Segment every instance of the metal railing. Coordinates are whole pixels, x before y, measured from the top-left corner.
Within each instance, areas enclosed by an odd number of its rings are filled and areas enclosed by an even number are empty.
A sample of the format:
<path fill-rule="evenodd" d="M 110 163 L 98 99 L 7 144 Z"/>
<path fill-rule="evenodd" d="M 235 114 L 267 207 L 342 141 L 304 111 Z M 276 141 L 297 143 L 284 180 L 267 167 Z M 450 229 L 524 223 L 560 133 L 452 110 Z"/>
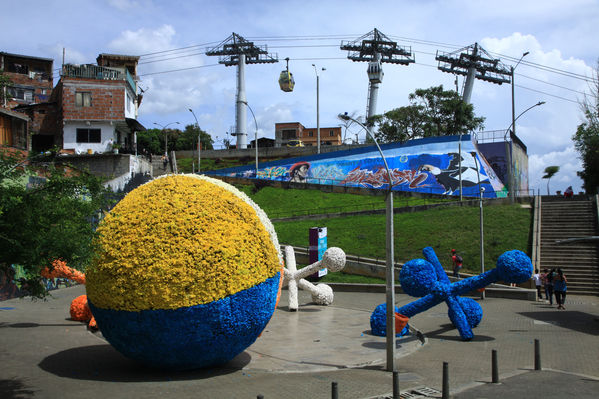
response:
<path fill-rule="evenodd" d="M 119 69 L 99 66 L 89 64 L 81 65 L 67 64 L 63 66 L 62 75 L 64 77 L 95 79 L 106 80 L 125 80 L 126 76 L 123 69 Z"/>
<path fill-rule="evenodd" d="M 371 203 L 356 204 L 314 208 L 304 209 L 296 209 L 288 211 L 269 212 L 268 216 L 272 219 L 291 218 L 295 217 L 321 215 L 332 214 L 339 214 L 359 212 L 385 211 L 385 202 L 373 202 Z M 436 198 L 432 198 L 394 197 L 394 208 L 399 208 L 440 203 L 447 203 L 453 201 Z"/>

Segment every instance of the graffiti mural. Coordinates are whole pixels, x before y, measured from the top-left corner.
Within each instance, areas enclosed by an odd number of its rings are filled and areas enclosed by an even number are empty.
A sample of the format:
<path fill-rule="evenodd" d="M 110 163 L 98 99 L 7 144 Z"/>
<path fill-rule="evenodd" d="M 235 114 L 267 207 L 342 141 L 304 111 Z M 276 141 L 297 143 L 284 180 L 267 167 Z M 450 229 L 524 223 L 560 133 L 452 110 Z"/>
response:
<path fill-rule="evenodd" d="M 264 163 L 257 172 L 250 166 L 230 168 L 206 172 L 207 174 L 306 183 L 360 187 L 387 190 L 391 183 L 392 190 L 451 195 L 460 195 L 460 179 L 462 194 L 468 196 L 479 196 L 479 186 L 485 189 L 483 195 L 487 197 L 506 197 L 505 187 L 487 161 L 478 150 L 469 135 L 463 135 L 460 150 L 459 136 L 448 136 L 413 140 L 406 143 L 394 143 L 381 146 L 389 168 L 388 173 L 377 149 L 373 146 Z"/>

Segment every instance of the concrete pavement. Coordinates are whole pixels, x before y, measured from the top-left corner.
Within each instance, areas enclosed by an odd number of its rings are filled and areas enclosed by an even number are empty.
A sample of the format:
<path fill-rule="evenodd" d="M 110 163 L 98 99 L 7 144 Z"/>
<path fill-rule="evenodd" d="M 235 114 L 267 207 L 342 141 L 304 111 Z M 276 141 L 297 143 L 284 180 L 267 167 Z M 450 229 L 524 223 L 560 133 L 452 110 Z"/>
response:
<path fill-rule="evenodd" d="M 249 348 L 228 364 L 218 368 L 181 372 L 148 369 L 120 355 L 97 334 L 89 333 L 83 324 L 69 320 L 68 308 L 71 300 L 85 291 L 83 286 L 55 290 L 47 301 L 16 299 L 0 302 L 0 398 L 7 398 L 196 398 L 285 398 L 330 398 L 332 381 L 337 383 L 339 399 L 391 398 L 393 374 L 385 371 L 385 338 L 370 335 L 369 317 L 373 309 L 385 300 L 385 294 L 336 292 L 334 304 L 328 307 L 311 305 L 310 295 L 300 291 L 300 308 L 298 312 L 287 312 L 286 290 L 282 295 L 280 306 L 260 338 Z M 448 362 L 450 391 L 455 398 L 508 397 L 595 397 L 599 389 L 599 297 L 567 296 L 565 312 L 541 302 L 491 298 L 480 301 L 485 314 L 472 342 L 463 342 L 449 321 L 444 303 L 412 318 L 410 322 L 426 336 L 425 344 L 413 336 L 397 340 L 397 363 L 402 397 L 416 398 L 418 392 L 432 396 L 442 390 L 442 362 Z M 491 384 L 491 349 L 498 350 L 500 384 Z M 534 359 L 534 339 L 540 339 L 543 372 L 532 371 Z M 406 294 L 396 295 L 397 306 L 413 301 Z"/>

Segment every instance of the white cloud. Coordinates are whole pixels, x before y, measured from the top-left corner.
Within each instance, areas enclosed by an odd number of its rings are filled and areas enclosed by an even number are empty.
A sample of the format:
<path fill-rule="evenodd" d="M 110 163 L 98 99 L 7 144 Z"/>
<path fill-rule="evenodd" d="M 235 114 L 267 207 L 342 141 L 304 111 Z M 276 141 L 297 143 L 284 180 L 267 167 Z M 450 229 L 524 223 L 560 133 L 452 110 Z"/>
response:
<path fill-rule="evenodd" d="M 558 190 L 563 192 L 568 186 L 573 186 L 575 192 L 581 191 L 582 181 L 576 174 L 577 171 L 582 170 L 582 166 L 577 153 L 572 145 L 561 151 L 555 151 L 540 155 L 534 154 L 529 156 L 529 185 L 531 189 L 540 189 L 540 193 L 543 195 L 547 194 L 547 179 L 543 179 L 545 167 L 552 166 L 560 166 L 559 172 L 550 179 L 549 184 L 550 193 L 553 194 Z"/>

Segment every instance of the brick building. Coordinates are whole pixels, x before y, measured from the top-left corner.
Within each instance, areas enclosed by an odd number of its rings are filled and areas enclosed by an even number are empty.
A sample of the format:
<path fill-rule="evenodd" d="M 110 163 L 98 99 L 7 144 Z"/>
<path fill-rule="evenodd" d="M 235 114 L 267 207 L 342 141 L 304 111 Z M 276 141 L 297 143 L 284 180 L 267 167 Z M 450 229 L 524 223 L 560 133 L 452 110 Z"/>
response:
<path fill-rule="evenodd" d="M 0 118 L 0 144 L 27 150 L 31 149 L 32 141 L 36 137 L 34 133 L 38 133 L 44 116 L 38 115 L 32 110 L 23 115 L 23 107 L 44 103 L 50 98 L 53 87 L 53 60 L 44 58 L 0 52 L 0 70 L 10 81 L 7 86 L 3 88 Z M 45 113 L 49 110 L 45 109 L 41 112 Z"/>
<path fill-rule="evenodd" d="M 298 122 L 291 122 L 287 123 L 275 123 L 275 146 L 278 147 L 285 146 L 292 140 L 301 140 L 305 146 L 317 146 L 318 140 L 318 133 L 316 128 L 307 128 Z M 321 145 L 342 145 L 342 134 L 341 127 L 320 127 L 320 141 Z"/>
<path fill-rule="evenodd" d="M 51 59 L 0 52 L 0 69 L 11 81 L 10 85 L 6 87 L 7 99 L 3 106 L 10 109 L 18 105 L 46 102 L 49 99 L 53 88 L 53 60 Z"/>
<path fill-rule="evenodd" d="M 65 152 L 76 153 L 101 153 L 111 151 L 115 142 L 126 152 L 135 152 L 136 138 L 135 132 L 146 129 L 136 120 L 141 96 L 137 96 L 136 70 L 139 57 L 122 55 L 100 54 L 97 58 L 97 65 L 88 64 L 82 65 L 67 64 L 63 66 L 61 78 L 54 90 L 51 100 L 56 102 L 59 116 L 58 121 L 62 128 L 62 147 Z"/>

